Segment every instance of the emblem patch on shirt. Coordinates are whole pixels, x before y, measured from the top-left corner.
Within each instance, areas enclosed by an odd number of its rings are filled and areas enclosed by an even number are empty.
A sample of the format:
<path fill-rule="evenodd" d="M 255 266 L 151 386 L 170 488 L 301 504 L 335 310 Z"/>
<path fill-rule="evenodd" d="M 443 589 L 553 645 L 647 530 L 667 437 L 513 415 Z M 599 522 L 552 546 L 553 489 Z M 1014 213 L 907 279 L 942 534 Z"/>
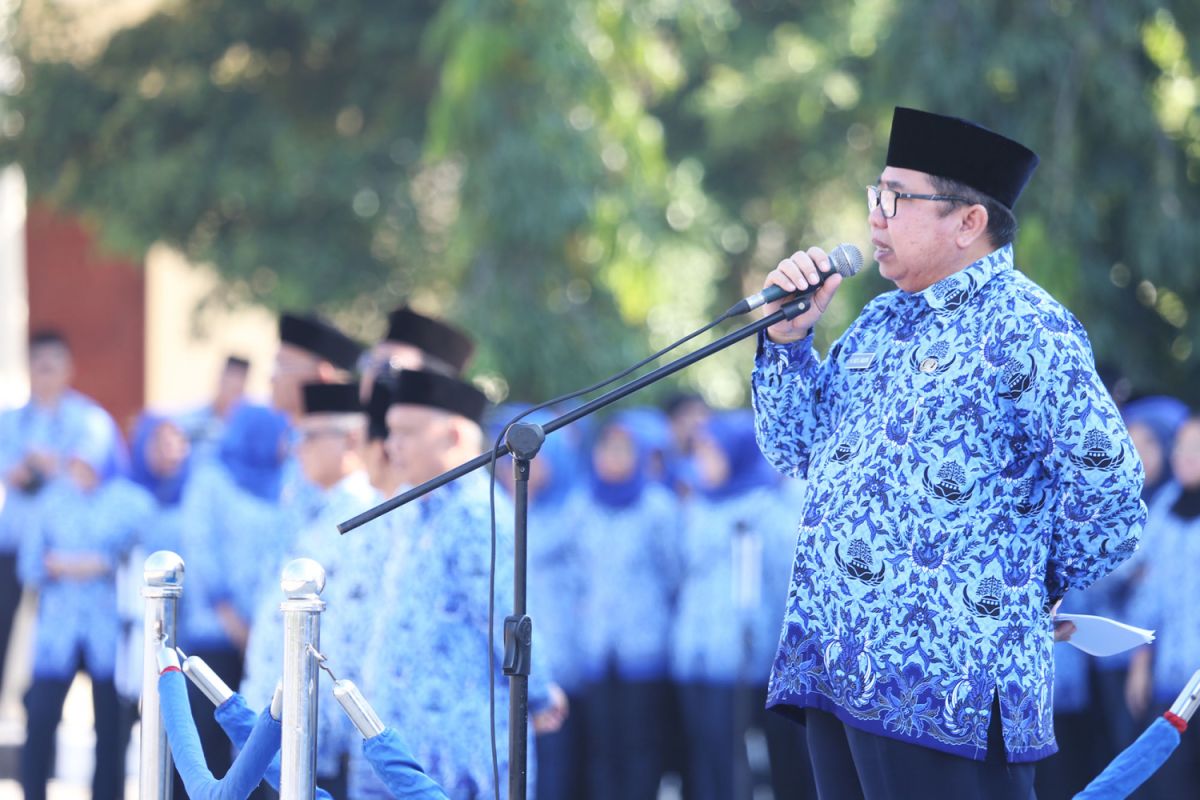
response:
<path fill-rule="evenodd" d="M 850 355 L 847 360 L 847 368 L 853 370 L 865 370 L 872 364 L 876 354 L 875 352 L 857 352 Z"/>
<path fill-rule="evenodd" d="M 923 360 L 919 367 L 920 372 L 928 374 L 936 371 L 939 364 L 938 359 L 931 357 Z"/>

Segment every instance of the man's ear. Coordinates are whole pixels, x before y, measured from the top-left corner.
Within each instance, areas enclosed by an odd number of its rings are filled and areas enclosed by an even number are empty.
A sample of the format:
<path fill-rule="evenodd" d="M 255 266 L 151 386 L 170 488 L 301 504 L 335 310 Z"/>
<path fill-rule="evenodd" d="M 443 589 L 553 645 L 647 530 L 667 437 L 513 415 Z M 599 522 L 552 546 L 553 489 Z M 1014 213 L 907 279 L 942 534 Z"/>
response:
<path fill-rule="evenodd" d="M 956 242 L 961 249 L 966 249 L 972 246 L 982 236 L 986 236 L 989 218 L 986 208 L 980 204 L 975 204 L 969 207 L 961 219 L 959 232 L 956 236 Z"/>

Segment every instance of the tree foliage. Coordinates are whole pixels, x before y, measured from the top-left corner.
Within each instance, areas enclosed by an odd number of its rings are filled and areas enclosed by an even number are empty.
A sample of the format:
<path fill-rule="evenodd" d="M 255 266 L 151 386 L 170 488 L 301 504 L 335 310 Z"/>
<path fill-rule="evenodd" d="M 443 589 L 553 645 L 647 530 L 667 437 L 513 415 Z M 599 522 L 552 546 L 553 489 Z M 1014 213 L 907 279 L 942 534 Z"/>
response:
<path fill-rule="evenodd" d="M 972 4 L 891 0 L 803 3 L 778 0 L 531 0 L 380 3 L 363 0 L 173 0 L 84 59 L 44 46 L 49 30 L 28 20 L 15 40 L 24 86 L 10 100 L 1 157 L 21 163 L 38 198 L 93 219 L 108 246 L 136 255 L 160 240 L 221 271 L 230 296 L 282 307 L 321 306 L 364 336 L 378 333 L 382 313 L 402 299 L 458 319 L 482 339 L 479 372 L 504 377 L 515 397 L 538 398 L 589 382 L 690 330 L 760 283 L 762 274 L 798 246 L 867 240 L 862 194 L 882 165 L 892 106 L 907 104 L 970 117 L 1033 145 L 1044 161 L 1019 206 L 1018 263 L 1082 317 L 1100 358 L 1124 367 L 1141 391 L 1170 391 L 1200 400 L 1200 352 L 1195 352 L 1200 274 L 1190 263 L 1200 232 L 1190 221 L 1200 209 L 1200 82 L 1196 70 L 1200 14 L 1194 3 L 1021 0 Z M 687 377 L 720 403 L 743 398 L 748 348 L 694 368 Z M 827 343 L 885 283 L 873 273 L 848 282 L 822 336 Z"/>

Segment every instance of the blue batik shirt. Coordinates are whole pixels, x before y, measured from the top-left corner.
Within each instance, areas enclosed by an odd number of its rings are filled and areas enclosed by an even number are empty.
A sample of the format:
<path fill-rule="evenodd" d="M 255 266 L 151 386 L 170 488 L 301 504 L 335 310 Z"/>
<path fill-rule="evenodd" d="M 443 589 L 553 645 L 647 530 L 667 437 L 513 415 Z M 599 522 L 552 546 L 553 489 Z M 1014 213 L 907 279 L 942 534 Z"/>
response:
<path fill-rule="evenodd" d="M 494 791 L 490 744 L 489 683 L 494 679 L 500 784 L 507 785 L 508 681 L 503 674 L 503 619 L 512 610 L 513 550 L 513 507 L 501 493 L 496 498 L 495 628 L 491 664 L 487 664 L 489 572 L 490 561 L 489 478 L 475 473 L 456 480 L 414 503 L 416 515 L 389 515 L 390 549 L 374 617 L 374 633 L 363 663 L 365 692 L 385 723 L 402 732 L 419 764 L 456 800 L 491 797 Z M 546 703 L 548 674 L 540 644 L 534 647 L 529 689 L 531 711 Z M 534 767 L 534 748 L 529 751 L 531 774 Z"/>
<path fill-rule="evenodd" d="M 763 338 L 752 378 L 760 447 L 779 471 L 808 478 L 791 586 L 767 703 L 782 710 L 814 707 L 828 710 L 856 728 L 977 759 L 984 758 L 993 698 L 998 694 L 1008 760 L 1035 761 L 1056 751 L 1052 722 L 1052 604 L 1070 589 L 1083 589 L 1132 554 L 1146 513 L 1140 495 L 1144 473 L 1117 411 L 1096 374 L 1090 346 L 1080 323 L 1047 293 L 1012 267 L 1012 250 L 1007 245 L 919 293 L 890 292 L 873 299 L 821 362 L 807 340 L 779 346 Z"/>
<path fill-rule="evenodd" d="M 354 472 L 319 494 L 321 505 L 315 516 L 300 528 L 288 544 L 286 552 L 276 555 L 275 563 L 264 567 L 272 580 L 263 587 L 252 616 L 251 634 L 245 660 L 245 676 L 242 692 L 254 708 L 269 703 L 276 684 L 282 678 L 284 637 L 279 578 L 286 563 L 296 558 L 311 558 L 323 566 L 327 580 L 321 598 L 327 604 L 320 620 L 320 648 L 338 677 L 362 682 L 356 666 L 365 658 L 374 619 L 373 608 L 379 597 L 379 581 L 389 542 L 370 525 L 343 538 L 335 525 L 376 504 L 380 498 L 363 472 Z M 337 775 L 342 758 L 360 746 L 361 738 L 332 695 L 332 680 L 322 671 L 318 715 L 317 769 L 320 775 Z"/>
<path fill-rule="evenodd" d="M 733 497 L 713 500 L 696 493 L 685 502 L 680 540 L 682 571 L 672 635 L 671 674 L 677 681 L 728 685 L 739 683 L 761 687 L 766 683 L 778 638 L 778 607 L 785 597 L 790 563 L 795 551 L 795 526 L 788 518 L 780 486 L 766 486 Z"/>
<path fill-rule="evenodd" d="M 155 501 L 145 489 L 121 478 L 106 481 L 86 493 L 67 478 L 58 478 L 45 487 L 43 502 L 19 554 L 18 566 L 22 583 L 38 590 L 38 606 L 34 642 L 34 677 L 67 680 L 74 676 L 81 656 L 91 677 L 101 680 L 113 678 L 120 635 L 116 571 L 119 562 L 154 513 Z M 45 557 L 52 553 L 63 559 L 100 559 L 108 564 L 109 572 L 84 579 L 50 576 L 45 567 Z"/>
<path fill-rule="evenodd" d="M 278 603 L 280 599 L 278 565 L 297 525 L 287 511 L 279 505 L 255 496 L 239 487 L 219 461 L 210 460 L 198 463 L 190 476 L 182 501 L 183 514 L 179 550 L 186 567 L 185 588 L 180 603 L 181 643 L 184 650 L 231 649 L 235 646 L 215 610 L 225 603 L 246 623 L 250 623 L 260 597 L 267 593 Z"/>
<path fill-rule="evenodd" d="M 31 401 L 21 407 L 0 413 L 0 476 L 5 476 L 26 458 L 31 450 L 43 450 L 64 459 L 74 453 L 79 444 L 85 440 L 100 435 L 112 435 L 116 427 L 110 416 L 90 398 L 72 390 L 66 392 L 52 408 L 43 407 Z M 29 493 L 6 483 L 3 498 L 0 502 L 0 553 L 11 553 L 17 550 L 22 537 L 32 524 L 42 500 L 41 492 Z"/>
<path fill-rule="evenodd" d="M 572 501 L 571 511 L 585 572 L 581 611 L 581 648 L 585 680 L 602 680 L 609 666 L 625 681 L 655 681 L 669 676 L 669 651 L 674 602 L 678 586 L 680 510 L 675 496 L 661 485 L 648 483 L 636 501 L 622 508 L 604 504 L 581 492 Z"/>

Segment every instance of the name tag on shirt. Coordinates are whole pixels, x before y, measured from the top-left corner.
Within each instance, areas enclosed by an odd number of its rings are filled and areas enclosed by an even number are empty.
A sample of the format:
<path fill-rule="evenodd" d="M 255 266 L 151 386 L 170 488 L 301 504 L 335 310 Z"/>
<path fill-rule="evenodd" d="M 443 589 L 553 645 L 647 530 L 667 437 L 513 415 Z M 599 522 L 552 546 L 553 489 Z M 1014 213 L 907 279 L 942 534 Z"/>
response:
<path fill-rule="evenodd" d="M 875 352 L 858 352 L 850 355 L 847 359 L 847 368 L 853 370 L 865 370 L 872 364 L 876 354 Z"/>

